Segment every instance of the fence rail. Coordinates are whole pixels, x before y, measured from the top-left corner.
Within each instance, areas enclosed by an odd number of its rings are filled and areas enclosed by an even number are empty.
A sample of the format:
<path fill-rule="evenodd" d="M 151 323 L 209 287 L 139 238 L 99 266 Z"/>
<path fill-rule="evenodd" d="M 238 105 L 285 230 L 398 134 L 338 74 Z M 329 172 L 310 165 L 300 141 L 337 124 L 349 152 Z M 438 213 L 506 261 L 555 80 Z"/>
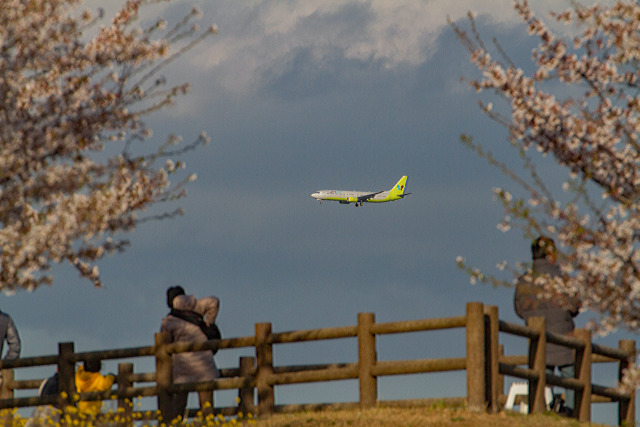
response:
<path fill-rule="evenodd" d="M 152 346 L 75 353 L 73 343 L 60 343 L 57 355 L 29 357 L 11 361 L 0 361 L 3 379 L 0 389 L 0 409 L 51 404 L 65 409 L 79 400 L 117 400 L 119 409 L 127 418 L 135 412 L 127 401 L 139 397 L 157 397 L 159 402 L 171 393 L 187 391 L 220 390 L 238 390 L 238 406 L 213 409 L 215 413 L 226 415 L 251 412 L 259 414 L 315 409 L 356 407 L 367 408 L 382 403 L 396 406 L 428 404 L 438 401 L 466 403 L 470 410 L 496 412 L 504 405 L 504 375 L 529 381 L 529 413 L 541 412 L 545 409 L 544 389 L 547 384 L 576 390 L 575 417 L 582 421 L 590 421 L 591 403 L 617 402 L 620 424 L 633 424 L 635 416 L 635 392 L 624 393 L 613 387 L 591 383 L 591 371 L 593 363 L 617 363 L 619 376 L 635 360 L 635 341 L 622 340 L 617 349 L 593 344 L 588 330 L 576 330 L 574 338 L 547 332 L 544 318 L 531 318 L 526 327 L 499 320 L 497 307 L 468 302 L 464 316 L 381 323 L 376 323 L 373 313 L 359 313 L 357 325 L 351 326 L 282 332 L 272 332 L 270 323 L 257 323 L 253 336 L 208 341 L 203 343 L 170 343 L 166 334 L 158 333 Z M 464 328 L 466 332 L 466 355 L 462 357 L 389 361 L 377 360 L 376 337 L 382 335 L 447 329 Z M 387 376 L 466 370 L 467 387 L 466 396 L 458 397 L 378 401 L 378 378 Z M 188 351 L 223 350 L 252 347 L 256 357 L 240 357 L 238 367 L 221 369 L 221 378 L 212 381 L 184 384 L 173 384 L 170 355 Z M 357 362 L 288 366 L 274 366 L 273 345 L 356 337 L 358 344 L 358 358 Z M 117 390 L 75 394 L 74 375 L 76 362 L 89 359 L 100 360 L 129 359 L 148 356 L 156 358 L 156 372 L 134 373 L 132 363 L 118 363 Z M 359 385 L 359 402 L 313 404 L 276 404 L 274 388 L 282 385 L 346 380 L 358 379 Z M 15 380 L 13 370 L 56 365 L 60 380 L 60 396 L 44 396 L 14 397 L 15 390 L 33 390 L 39 387 L 42 379 Z M 575 349 L 576 378 L 563 378 L 545 373 L 545 350 L 547 342 Z M 504 355 L 499 340 L 500 334 L 519 336 L 528 340 L 528 355 Z"/>

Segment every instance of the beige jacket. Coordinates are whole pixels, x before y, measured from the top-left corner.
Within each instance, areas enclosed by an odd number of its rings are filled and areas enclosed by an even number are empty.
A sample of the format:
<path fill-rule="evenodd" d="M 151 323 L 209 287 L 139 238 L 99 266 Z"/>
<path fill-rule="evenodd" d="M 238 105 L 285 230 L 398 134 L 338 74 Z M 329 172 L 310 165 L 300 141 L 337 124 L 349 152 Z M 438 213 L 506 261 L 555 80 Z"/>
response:
<path fill-rule="evenodd" d="M 206 351 L 177 353 L 172 355 L 173 377 L 173 383 L 182 383 L 208 381 L 220 377 L 211 351 Z M 169 333 L 171 342 L 202 342 L 207 341 L 207 337 L 198 326 L 185 320 L 169 315 L 162 319 L 160 331 Z M 173 300 L 173 307 L 178 310 L 188 310 L 195 311 L 204 316 L 206 323 L 214 322 L 219 308 L 219 300 L 215 297 L 209 297 L 198 300 L 192 295 L 180 295 Z"/>

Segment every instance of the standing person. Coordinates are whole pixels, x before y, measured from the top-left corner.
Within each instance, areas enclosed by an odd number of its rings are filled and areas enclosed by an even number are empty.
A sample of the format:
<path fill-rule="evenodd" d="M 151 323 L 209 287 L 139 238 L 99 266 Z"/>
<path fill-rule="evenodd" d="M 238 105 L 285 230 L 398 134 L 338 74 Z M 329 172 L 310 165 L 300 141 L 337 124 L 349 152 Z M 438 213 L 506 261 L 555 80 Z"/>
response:
<path fill-rule="evenodd" d="M 115 381 L 115 375 L 111 374 L 103 375 L 100 373 L 101 367 L 101 360 L 85 360 L 75 373 L 75 382 L 77 393 L 96 391 L 103 391 L 111 389 Z M 101 413 L 102 405 L 102 401 L 80 401 L 78 404 L 78 409 L 81 413 L 89 415 L 93 417 Z"/>
<path fill-rule="evenodd" d="M 197 300 L 193 295 L 177 295 L 170 301 L 168 291 L 168 305 L 173 309 L 162 321 L 160 331 L 170 334 L 170 342 L 206 342 L 208 339 L 201 327 L 186 319 L 190 316 L 210 324 L 214 322 L 219 309 L 219 300 L 215 297 L 208 297 Z M 185 383 L 210 381 L 220 377 L 211 351 L 205 351 L 176 353 L 172 355 L 173 383 Z M 179 416 L 184 416 L 187 403 L 188 392 L 174 394 L 163 415 L 167 424 Z M 205 416 L 213 413 L 213 391 L 199 391 L 198 396 L 201 409 Z"/>
<path fill-rule="evenodd" d="M 13 360 L 19 357 L 21 350 L 21 343 L 17 328 L 12 318 L 7 313 L 0 311 L 0 356 L 2 353 L 5 340 L 8 346 L 8 350 L 3 359 L 6 360 Z"/>
<path fill-rule="evenodd" d="M 533 262 L 532 277 L 524 276 L 520 278 L 515 290 L 514 305 L 516 314 L 526 321 L 531 317 L 544 317 L 546 321 L 546 328 L 549 332 L 568 335 L 572 335 L 575 328 L 573 318 L 579 313 L 580 303 L 577 297 L 559 296 L 547 296 L 541 286 L 535 283 L 536 279 L 546 274 L 551 278 L 560 277 L 561 273 L 557 263 L 557 252 L 554 241 L 550 238 L 542 236 L 534 241 L 531 246 Z M 553 375 L 557 369 L 562 377 L 575 378 L 574 351 L 570 348 L 554 344 L 546 343 L 546 372 Z M 572 416 L 575 396 L 574 390 L 567 388 L 566 393 L 567 402 L 562 412 L 567 415 Z"/>
<path fill-rule="evenodd" d="M 3 358 L 3 360 L 12 360 L 16 359 L 20 356 L 21 348 L 21 343 L 17 328 L 11 316 L 4 312 L 0 311 L 0 356 L 2 355 L 4 343 L 6 340 L 8 347 L 7 352 Z M 0 386 L 3 380 L 0 372 Z"/>

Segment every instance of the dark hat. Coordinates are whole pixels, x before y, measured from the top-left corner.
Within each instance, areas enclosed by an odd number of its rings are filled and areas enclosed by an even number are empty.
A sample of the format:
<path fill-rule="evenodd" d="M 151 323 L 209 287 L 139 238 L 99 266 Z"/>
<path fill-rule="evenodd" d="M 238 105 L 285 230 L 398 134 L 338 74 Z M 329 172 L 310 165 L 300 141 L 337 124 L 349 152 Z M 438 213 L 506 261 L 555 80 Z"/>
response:
<path fill-rule="evenodd" d="M 174 286 L 167 289 L 167 304 L 170 309 L 174 308 L 173 307 L 173 299 L 178 296 L 180 295 L 184 295 L 185 294 L 185 290 L 180 286 Z"/>
<path fill-rule="evenodd" d="M 96 359 L 88 359 L 83 362 L 84 367 L 85 371 L 94 373 L 99 372 L 100 372 L 101 366 L 101 361 Z"/>
<path fill-rule="evenodd" d="M 533 259 L 543 259 L 550 255 L 556 255 L 556 249 L 554 241 L 550 238 L 545 236 L 540 236 L 532 242 L 531 249 L 532 251 Z"/>

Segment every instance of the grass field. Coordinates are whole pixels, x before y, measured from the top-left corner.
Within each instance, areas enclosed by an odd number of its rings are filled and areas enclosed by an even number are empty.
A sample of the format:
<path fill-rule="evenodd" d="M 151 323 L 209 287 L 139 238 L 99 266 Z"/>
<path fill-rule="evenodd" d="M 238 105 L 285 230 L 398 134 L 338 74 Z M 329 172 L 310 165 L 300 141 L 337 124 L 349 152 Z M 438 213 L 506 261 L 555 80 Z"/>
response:
<path fill-rule="evenodd" d="M 262 427 L 309 427 L 342 426 L 365 427 L 390 427 L 429 426 L 510 427 L 517 426 L 521 427 L 599 426 L 599 424 L 580 423 L 574 419 L 563 418 L 555 414 L 525 415 L 515 412 L 508 411 L 494 414 L 473 413 L 463 408 L 434 407 L 430 408 L 421 407 L 419 408 L 378 408 L 366 410 L 327 410 L 319 412 L 305 412 L 273 415 L 267 418 L 258 418 L 254 425 Z"/>
<path fill-rule="evenodd" d="M 475 413 L 468 410 L 464 407 L 436 404 L 430 407 L 381 407 L 364 410 L 356 409 L 327 409 L 320 411 L 297 412 L 276 414 L 264 417 L 248 415 L 227 418 L 220 415 L 205 419 L 197 417 L 184 422 L 176 421 L 170 425 L 174 427 L 230 427 L 247 426 L 270 427 L 324 427 L 328 426 L 373 427 L 414 427 L 431 426 L 482 427 L 526 427 L 603 426 L 599 424 L 581 423 L 574 419 L 564 418 L 552 413 L 532 415 L 525 415 L 511 411 L 504 411 L 497 414 Z M 115 421 L 97 423 L 93 420 L 79 418 L 62 421 L 48 418 L 33 425 L 39 427 L 84 427 L 132 425 L 140 427 L 157 427 L 157 422 L 153 421 L 148 423 L 122 419 Z M 0 418 L 1 427 L 25 427 L 26 419 L 15 419 L 11 423 Z"/>

